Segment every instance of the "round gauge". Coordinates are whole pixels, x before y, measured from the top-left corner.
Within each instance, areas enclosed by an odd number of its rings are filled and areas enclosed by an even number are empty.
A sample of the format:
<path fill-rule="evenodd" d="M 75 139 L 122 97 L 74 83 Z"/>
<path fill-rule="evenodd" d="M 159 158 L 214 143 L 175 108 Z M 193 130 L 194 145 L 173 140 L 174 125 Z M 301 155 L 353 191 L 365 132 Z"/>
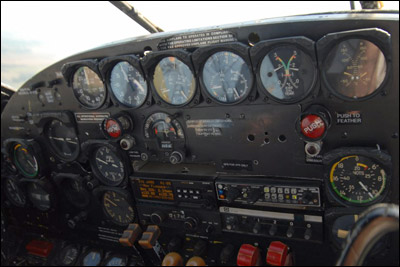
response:
<path fill-rule="evenodd" d="M 128 107 L 133 108 L 141 106 L 145 102 L 147 95 L 148 91 L 147 84 L 145 80 L 139 70 L 138 70 L 126 61 L 123 61 L 116 64 L 111 71 L 110 78 L 110 86 L 113 93 L 117 100 L 122 104 Z"/>
<path fill-rule="evenodd" d="M 102 256 L 100 252 L 96 250 L 91 250 L 85 255 L 82 261 L 82 265 L 85 266 L 99 266 L 102 258 Z"/>
<path fill-rule="evenodd" d="M 106 191 L 103 196 L 103 205 L 105 213 L 113 222 L 119 225 L 127 225 L 134 220 L 134 211 L 132 207 L 126 198 L 121 194 L 114 191 Z"/>
<path fill-rule="evenodd" d="M 88 108 L 93 109 L 99 108 L 104 102 L 106 98 L 106 91 L 103 83 L 99 76 L 92 70 L 89 67 L 83 66 L 78 68 L 74 74 L 72 83 L 73 89 L 75 96 L 82 105 Z"/>
<path fill-rule="evenodd" d="M 42 186 L 36 183 L 29 183 L 27 190 L 28 192 L 28 196 L 30 200 L 36 208 L 42 211 L 46 211 L 50 209 L 51 207 L 50 193 L 45 190 Z"/>
<path fill-rule="evenodd" d="M 25 194 L 21 188 L 20 187 L 17 180 L 13 178 L 9 177 L 5 178 L 5 192 L 7 197 L 10 202 L 16 206 L 20 207 L 24 207 L 26 203 L 26 199 Z"/>
<path fill-rule="evenodd" d="M 349 39 L 341 42 L 332 49 L 328 55 L 325 62 L 323 71 L 324 77 L 332 92 L 342 98 L 355 100 L 363 98 L 373 94 L 382 84 L 386 76 L 387 68 L 385 57 L 381 50 L 372 42 L 362 39 Z"/>
<path fill-rule="evenodd" d="M 79 154 L 79 141 L 74 129 L 65 125 L 65 124 L 58 120 L 54 120 L 50 122 L 48 127 L 45 131 L 47 137 L 49 141 L 51 147 L 57 156 L 65 160 L 72 160 L 76 158 Z"/>
<path fill-rule="evenodd" d="M 338 197 L 348 203 L 353 204 L 370 204 L 379 201 L 383 196 L 387 181 L 387 176 L 385 170 L 376 162 L 368 157 L 357 155 L 352 155 L 344 157 L 332 165 L 330 173 L 330 180 L 331 188 Z"/>
<path fill-rule="evenodd" d="M 146 120 L 144 128 L 144 134 L 147 139 L 155 138 L 159 141 L 162 148 L 168 149 L 168 148 L 172 149 L 171 141 L 185 138 L 182 126 L 180 124 L 176 119 L 172 119 L 170 115 L 161 112 L 159 113 L 154 113 Z"/>
<path fill-rule="evenodd" d="M 293 102 L 298 101 L 306 97 L 312 89 L 316 78 L 316 69 L 311 57 L 304 52 L 293 45 L 283 45 L 271 50 L 271 51 L 266 54 L 261 63 L 259 71 L 259 76 L 263 87 L 266 93 L 278 101 L 287 102 Z"/>
<path fill-rule="evenodd" d="M 109 148 L 105 146 L 101 146 L 96 150 L 94 154 L 94 158 L 93 162 L 94 166 L 92 166 L 98 173 L 98 177 L 101 181 L 107 185 L 112 186 L 116 186 L 120 184 L 123 180 L 125 176 L 125 170 L 123 162 L 118 155 Z"/>
<path fill-rule="evenodd" d="M 165 57 L 158 63 L 155 69 L 153 78 L 153 82 L 156 92 L 161 99 L 167 103 L 173 105 L 177 106 L 184 105 L 190 102 L 195 94 L 196 84 L 194 76 L 192 72 L 188 66 L 176 57 Z"/>
<path fill-rule="evenodd" d="M 120 256 L 113 256 L 106 260 L 105 265 L 106 266 L 126 266 L 127 264 L 127 262 L 126 257 Z"/>
<path fill-rule="evenodd" d="M 222 103 L 236 103 L 242 101 L 250 92 L 253 82 L 253 78 L 249 67 L 244 60 L 238 55 L 232 52 L 225 51 L 221 51 L 210 56 L 205 63 L 202 72 L 202 79 L 205 87 L 209 95 L 214 99 Z"/>
<path fill-rule="evenodd" d="M 60 257 L 61 265 L 64 266 L 73 266 L 76 261 L 79 255 L 79 250 L 76 246 L 72 245 L 67 245 L 69 246 L 64 247 L 60 253 Z"/>
<path fill-rule="evenodd" d="M 88 191 L 83 187 L 82 181 L 77 180 L 73 179 L 64 179 L 62 183 L 62 185 L 63 191 L 68 201 L 73 205 L 78 208 L 84 208 L 89 205 L 90 199 L 90 195 Z"/>
<path fill-rule="evenodd" d="M 14 153 L 14 161 L 17 167 L 21 173 L 25 176 L 30 177 L 34 177 L 38 175 L 39 171 L 38 161 L 28 147 L 21 144 L 16 144 L 13 149 Z"/>

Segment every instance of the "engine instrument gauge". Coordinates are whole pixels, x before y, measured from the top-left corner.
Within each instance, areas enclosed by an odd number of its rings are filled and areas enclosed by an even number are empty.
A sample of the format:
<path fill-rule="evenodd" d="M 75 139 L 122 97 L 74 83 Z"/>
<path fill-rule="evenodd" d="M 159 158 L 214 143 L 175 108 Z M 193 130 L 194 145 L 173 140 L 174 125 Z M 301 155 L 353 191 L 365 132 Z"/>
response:
<path fill-rule="evenodd" d="M 50 193 L 41 186 L 40 184 L 36 183 L 29 183 L 28 187 L 27 188 L 28 192 L 28 196 L 30 200 L 36 208 L 42 211 L 46 211 L 50 209 L 51 208 L 51 204 Z"/>
<path fill-rule="evenodd" d="M 96 250 L 92 250 L 88 252 L 87 252 L 82 261 L 82 265 L 85 266 L 99 266 L 101 262 L 102 258 L 102 255 L 100 251 Z"/>
<path fill-rule="evenodd" d="M 121 61 L 115 65 L 111 71 L 110 78 L 110 86 L 113 94 L 119 102 L 123 105 L 131 108 L 135 108 L 141 106 L 145 101 L 148 93 L 148 89 L 146 81 L 142 75 L 139 70 L 138 70 L 126 61 Z"/>
<path fill-rule="evenodd" d="M 113 151 L 109 148 L 105 146 L 100 146 L 102 147 L 97 148 L 94 153 L 94 158 L 91 159 L 92 167 L 100 180 L 105 184 L 111 186 L 118 186 L 123 180 L 125 176 L 125 169 L 124 164 L 121 158 Z"/>
<path fill-rule="evenodd" d="M 64 266 L 73 266 L 76 261 L 79 255 L 79 248 L 74 245 L 68 245 L 61 250 L 60 255 L 60 261 L 63 267 Z"/>
<path fill-rule="evenodd" d="M 183 129 L 179 122 L 175 119 L 173 119 L 169 114 L 158 112 L 160 113 L 155 113 L 148 117 L 145 123 L 144 132 L 145 138 L 150 139 L 154 138 L 158 140 L 161 148 L 168 149 L 172 149 L 172 145 L 171 141 L 178 140 L 184 140 L 185 136 L 184 135 Z"/>
<path fill-rule="evenodd" d="M 32 178 L 37 176 L 39 172 L 39 167 L 38 162 L 35 156 L 30 149 L 30 148 L 24 145 L 20 144 L 16 144 L 13 148 L 14 160 L 15 163 L 20 172 L 25 176 Z"/>
<path fill-rule="evenodd" d="M 79 147 L 79 141 L 74 129 L 66 126 L 65 124 L 58 120 L 52 120 L 45 131 L 47 137 L 52 148 L 56 155 L 62 159 L 69 161 L 75 159 L 79 154 L 80 145 Z"/>
<path fill-rule="evenodd" d="M 183 62 L 177 58 L 172 56 L 170 57 L 165 57 L 159 62 L 155 68 L 153 78 L 153 84 L 155 88 L 157 94 L 162 100 L 171 105 L 179 106 L 187 104 L 191 101 L 195 94 L 196 84 L 194 76 L 192 72 L 189 67 Z"/>
<path fill-rule="evenodd" d="M 202 80 L 209 96 L 221 103 L 231 104 L 241 102 L 249 94 L 253 83 L 253 78 L 249 67 L 242 57 L 232 52 L 226 51 L 221 51 L 215 53 L 208 58 L 204 65 L 202 72 Z"/>
<path fill-rule="evenodd" d="M 368 204 L 379 201 L 383 197 L 383 193 L 386 187 L 387 179 L 387 174 L 380 164 L 376 162 L 372 159 L 361 155 L 351 155 L 342 158 L 332 165 L 329 178 L 330 178 L 330 182 L 331 188 L 336 196 L 348 203 L 359 205 Z"/>
<path fill-rule="evenodd" d="M 88 67 L 87 66 L 83 66 L 78 68 L 75 72 L 73 76 L 72 85 L 74 94 L 78 101 L 84 106 L 91 109 L 95 109 L 100 107 L 104 102 L 106 98 L 106 91 L 103 83 L 98 74 Z"/>
<path fill-rule="evenodd" d="M 24 207 L 26 204 L 26 197 L 18 182 L 15 178 L 10 177 L 6 177 L 5 180 L 5 192 L 7 197 L 10 202 L 16 206 L 20 207 Z"/>
<path fill-rule="evenodd" d="M 336 95 L 345 99 L 357 100 L 371 95 L 379 89 L 385 79 L 387 71 L 387 67 L 385 57 L 381 50 L 373 43 L 364 39 L 348 39 L 339 43 L 331 50 L 326 59 L 323 70 L 324 77 L 329 89 Z"/>
<path fill-rule="evenodd" d="M 115 223 L 119 225 L 127 225 L 134 220 L 134 212 L 133 208 L 128 201 L 126 197 L 119 193 L 114 191 L 106 191 L 103 196 L 103 206 L 105 214 Z"/>
<path fill-rule="evenodd" d="M 258 73 L 263 87 L 266 93 L 279 101 L 286 102 L 296 102 L 306 97 L 312 89 L 316 78 L 316 68 L 310 56 L 294 45 L 283 45 L 269 51 L 262 61 Z"/>

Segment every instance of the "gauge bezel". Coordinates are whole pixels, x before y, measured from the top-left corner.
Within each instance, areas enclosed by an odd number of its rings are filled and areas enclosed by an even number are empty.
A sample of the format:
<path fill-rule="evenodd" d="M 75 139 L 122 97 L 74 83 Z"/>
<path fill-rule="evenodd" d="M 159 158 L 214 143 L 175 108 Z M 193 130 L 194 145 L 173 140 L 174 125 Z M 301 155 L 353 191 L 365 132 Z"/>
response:
<path fill-rule="evenodd" d="M 109 105 L 109 95 L 102 75 L 98 68 L 98 59 L 89 59 L 85 60 L 70 62 L 63 65 L 61 70 L 64 77 L 67 82 L 68 86 L 72 89 L 74 97 L 78 102 L 81 107 L 88 110 L 95 110 L 103 108 L 107 108 Z M 92 107 L 85 104 L 81 102 L 77 96 L 73 87 L 73 78 L 76 71 L 81 67 L 87 67 L 91 70 L 96 73 L 102 82 L 104 89 L 105 95 L 102 101 L 97 104 L 97 105 Z"/>
<path fill-rule="evenodd" d="M 90 140 L 82 143 L 82 151 L 84 151 L 85 155 L 89 160 L 90 165 L 94 175 L 102 184 L 109 186 L 124 186 L 127 182 L 127 178 L 131 171 L 130 165 L 129 163 L 129 159 L 125 153 L 119 149 L 119 147 L 115 144 L 111 144 L 105 140 Z M 108 179 L 104 177 L 98 169 L 95 160 L 95 152 L 103 146 L 108 148 L 121 160 L 124 166 L 124 177 L 120 182 L 116 183 L 111 183 Z"/>
<path fill-rule="evenodd" d="M 77 261 L 78 261 L 80 257 L 81 249 L 79 245 L 71 244 L 67 244 L 69 245 L 65 245 L 61 250 L 60 253 L 57 258 L 59 262 L 59 265 L 66 266 L 74 266 Z M 63 263 L 63 259 L 62 256 L 65 256 L 65 249 L 67 249 L 68 248 L 76 248 L 78 252 L 78 254 L 75 260 L 70 264 L 66 265 Z"/>
<path fill-rule="evenodd" d="M 4 189 L 7 200 L 9 200 L 14 206 L 23 208 L 27 206 L 28 198 L 27 193 L 25 187 L 21 186 L 20 181 L 20 179 L 18 179 L 18 176 L 4 176 L 6 177 L 2 178 L 2 188 L 6 188 Z M 16 184 L 18 188 L 24 196 L 25 198 L 25 203 L 23 204 L 21 204 L 17 202 L 10 196 L 8 191 L 6 187 L 7 180 L 11 180 Z"/>
<path fill-rule="evenodd" d="M 152 95 L 147 77 L 144 71 L 139 58 L 134 55 L 120 55 L 122 56 L 109 57 L 104 59 L 100 61 L 98 65 L 101 76 L 105 82 L 106 87 L 109 94 L 113 102 L 116 107 L 120 106 L 124 108 L 137 109 L 143 107 L 150 106 L 152 101 L 151 102 Z M 147 88 L 146 96 L 141 104 L 137 106 L 133 107 L 125 104 L 119 101 L 115 95 L 112 89 L 110 79 L 111 81 L 111 73 L 114 67 L 119 63 L 123 62 L 127 62 L 138 71 L 145 81 Z"/>
<path fill-rule="evenodd" d="M 108 139 L 117 141 L 121 139 L 127 134 L 133 130 L 134 126 L 134 121 L 128 112 L 124 111 L 123 111 L 104 119 L 101 124 L 101 129 L 104 136 Z M 121 131 L 120 136 L 116 137 L 114 137 L 110 136 L 105 128 L 105 124 L 108 120 L 112 120 L 116 122 Z M 129 127 L 125 128 L 123 124 L 120 119 L 122 117 L 127 120 L 128 124 L 129 122 Z"/>
<path fill-rule="evenodd" d="M 381 202 L 387 198 L 389 194 L 391 183 L 392 169 L 391 156 L 385 152 L 374 148 L 348 147 L 350 148 L 342 148 L 336 149 L 327 153 L 323 156 L 323 160 L 325 181 L 325 185 L 328 197 L 331 203 L 336 204 L 340 204 L 347 207 L 364 207 L 369 206 L 373 204 Z M 365 203 L 356 203 L 347 201 L 339 196 L 334 190 L 331 185 L 330 180 L 330 173 L 334 164 L 341 160 L 343 158 L 347 156 L 351 156 L 353 155 L 363 156 L 369 158 L 373 161 L 378 163 L 382 169 L 386 172 L 387 177 L 386 178 L 385 187 L 382 193 L 375 199 L 369 202 Z"/>
<path fill-rule="evenodd" d="M 351 102 L 360 102 L 371 99 L 382 92 L 386 88 L 390 81 L 392 76 L 392 60 L 390 52 L 391 51 L 391 38 L 390 34 L 383 30 L 378 28 L 370 28 L 366 29 L 363 29 L 332 33 L 326 35 L 319 40 L 318 40 L 316 44 L 321 75 L 323 92 L 326 98 L 332 98 L 332 96 L 336 97 L 336 100 Z M 353 98 L 345 96 L 336 91 L 328 82 L 325 74 L 327 66 L 326 61 L 328 56 L 337 45 L 344 41 L 349 40 L 350 39 L 362 39 L 371 42 L 380 49 L 385 58 L 386 68 L 386 75 L 380 86 L 372 93 L 366 96 L 358 98 Z"/>
<path fill-rule="evenodd" d="M 100 186 L 96 188 L 95 188 L 92 193 L 100 206 L 101 206 L 104 216 L 106 217 L 108 221 L 116 225 L 121 226 L 126 226 L 130 223 L 124 224 L 114 220 L 108 213 L 105 209 L 103 202 L 104 194 L 108 191 L 113 191 L 119 194 L 125 198 L 125 199 L 131 206 L 134 211 L 133 218 L 132 222 L 136 221 L 137 215 L 137 213 L 133 204 L 132 206 L 133 201 L 132 197 L 128 191 L 124 189 L 116 187 Z"/>
<path fill-rule="evenodd" d="M 161 51 L 148 53 L 145 57 L 143 57 L 141 62 L 144 70 L 146 71 L 148 75 L 147 77 L 152 93 L 152 95 L 156 102 L 156 104 L 162 107 L 173 108 L 181 108 L 192 107 L 200 103 L 200 91 L 198 87 L 198 83 L 197 78 L 194 67 L 191 60 L 191 54 L 185 50 L 179 49 L 173 49 L 175 50 Z M 153 82 L 155 69 L 159 62 L 166 57 L 175 57 L 181 61 L 188 66 L 193 76 L 195 85 L 194 86 L 195 91 L 193 95 L 187 102 L 180 105 L 174 105 L 167 102 L 158 94 Z"/>
<path fill-rule="evenodd" d="M 291 104 L 301 102 L 305 102 L 312 98 L 317 97 L 319 90 L 319 78 L 318 73 L 317 60 L 315 48 L 315 42 L 307 38 L 302 36 L 297 37 L 283 38 L 262 41 L 250 48 L 250 53 L 251 59 L 253 63 L 253 70 L 256 75 L 256 79 L 257 87 L 258 92 L 265 97 L 268 103 L 270 98 L 275 102 L 282 104 Z M 261 65 L 264 59 L 269 53 L 275 49 L 282 47 L 283 46 L 293 46 L 297 49 L 304 53 L 310 59 L 314 69 L 313 81 L 311 83 L 310 87 L 307 89 L 305 94 L 293 99 L 288 100 L 280 99 L 274 96 L 267 91 L 262 82 L 260 74 Z"/>
<path fill-rule="evenodd" d="M 21 179 L 20 182 L 21 183 L 33 184 L 34 183 L 41 187 L 45 192 L 49 194 L 49 197 L 50 205 L 49 209 L 43 210 L 37 207 L 30 195 L 28 185 L 26 185 L 27 198 L 29 199 L 34 208 L 41 212 L 49 212 L 53 210 L 57 207 L 57 200 L 55 192 L 53 187 L 50 182 L 51 181 L 44 180 L 47 178 L 43 177 L 42 178 L 38 180 Z"/>
<path fill-rule="evenodd" d="M 233 43 L 227 43 L 198 48 L 192 53 L 192 57 L 193 63 L 195 67 L 196 75 L 198 78 L 202 94 L 208 104 L 214 103 L 219 105 L 230 106 L 236 105 L 244 102 L 248 103 L 254 101 L 256 97 L 256 90 L 254 90 L 255 81 L 255 77 L 251 61 L 249 54 L 249 47 L 241 43 L 235 42 Z M 204 66 L 207 61 L 210 57 L 216 53 L 225 51 L 233 53 L 239 56 L 246 64 L 249 70 L 250 74 L 251 80 L 248 91 L 237 101 L 229 103 L 219 101 L 209 93 L 204 83 L 203 78 L 203 74 Z"/>
<path fill-rule="evenodd" d="M 128 257 L 125 255 L 117 253 L 113 253 L 111 254 L 107 257 L 105 258 L 103 262 L 104 266 L 107 266 L 107 263 L 112 259 L 117 257 L 122 259 L 125 260 L 126 265 L 124 266 L 128 266 Z"/>
<path fill-rule="evenodd" d="M 92 248 L 88 248 L 87 250 L 82 253 L 81 254 L 77 262 L 79 263 L 79 266 L 86 266 L 82 264 L 85 258 L 89 253 L 94 252 L 98 252 L 100 255 L 100 261 L 98 265 L 95 266 L 101 266 L 102 260 L 103 262 L 104 255 L 103 250 L 99 249 Z"/>

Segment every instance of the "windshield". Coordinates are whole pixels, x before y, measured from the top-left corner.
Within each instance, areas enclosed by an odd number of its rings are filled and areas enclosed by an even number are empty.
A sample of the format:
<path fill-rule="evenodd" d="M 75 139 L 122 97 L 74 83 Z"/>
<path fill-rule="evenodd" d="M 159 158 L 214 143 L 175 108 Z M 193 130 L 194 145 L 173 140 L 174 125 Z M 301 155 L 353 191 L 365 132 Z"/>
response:
<path fill-rule="evenodd" d="M 68 56 L 111 42 L 127 38 L 150 34 L 148 32 L 108 2 L 61 2 L 57 1 L 35 2 L 13 2 L 1 1 L 1 81 L 17 89 L 27 80 L 42 69 Z M 284 16 L 323 12 L 350 10 L 350 2 L 341 1 L 327 2 L 300 2 L 296 1 L 272 2 L 267 1 L 261 2 L 168 2 L 164 1 L 156 2 L 136 2 L 129 2 L 133 7 L 156 25 L 167 32 L 172 31 L 219 25 Z M 398 2 L 385 2 L 384 9 L 398 9 Z M 361 9 L 357 1 L 355 9 Z"/>

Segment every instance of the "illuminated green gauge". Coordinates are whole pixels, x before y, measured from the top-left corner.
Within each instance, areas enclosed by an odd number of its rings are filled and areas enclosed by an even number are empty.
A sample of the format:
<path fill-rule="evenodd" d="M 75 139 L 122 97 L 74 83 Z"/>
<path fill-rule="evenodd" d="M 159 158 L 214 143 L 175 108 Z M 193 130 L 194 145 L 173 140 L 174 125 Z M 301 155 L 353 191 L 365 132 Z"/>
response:
<path fill-rule="evenodd" d="M 7 197 L 10 202 L 16 206 L 20 207 L 24 207 L 26 204 L 26 197 L 24 192 L 21 188 L 18 182 L 15 178 L 7 177 L 5 179 L 5 192 Z"/>
<path fill-rule="evenodd" d="M 367 157 L 357 155 L 345 156 L 333 165 L 330 172 L 330 180 L 331 188 L 336 195 L 342 200 L 343 200 L 349 204 L 364 205 L 379 201 L 383 198 L 383 193 L 385 189 L 387 181 L 387 175 L 385 171 L 378 163 Z"/>
<path fill-rule="evenodd" d="M 242 57 L 232 52 L 222 51 L 213 54 L 209 57 L 204 65 L 202 73 L 202 79 L 207 92 L 213 99 L 219 102 L 228 104 L 237 103 L 245 99 L 250 92 L 253 82 L 253 78 L 249 67 Z"/>
<path fill-rule="evenodd" d="M 87 252 L 82 261 L 82 265 L 85 266 L 99 266 L 101 262 L 102 258 L 102 254 L 100 251 L 96 250 L 89 250 L 91 251 Z"/>
<path fill-rule="evenodd" d="M 386 76 L 387 68 L 385 57 L 381 50 L 372 42 L 362 39 L 349 39 L 343 41 L 336 45 L 328 55 L 324 65 L 323 73 L 325 79 L 333 93 L 343 98 L 348 99 L 355 100 L 366 97 L 373 94 L 382 84 Z"/>
<path fill-rule="evenodd" d="M 316 78 L 316 69 L 311 57 L 293 45 L 284 45 L 271 50 L 264 58 L 261 63 L 259 70 L 259 77 L 266 93 L 278 101 L 287 102 L 296 102 L 306 97 L 312 89 Z"/>
<path fill-rule="evenodd" d="M 127 107 L 134 108 L 141 106 L 145 102 L 148 92 L 147 84 L 145 80 L 140 71 L 127 62 L 123 61 L 116 64 L 113 68 L 110 75 L 110 86 L 113 94 L 120 103 Z"/>
<path fill-rule="evenodd" d="M 79 141 L 74 128 L 66 126 L 65 124 L 58 120 L 52 120 L 48 126 L 45 130 L 46 136 L 48 138 L 50 146 L 59 158 L 66 160 L 74 160 L 79 154 L 80 145 L 79 147 Z"/>
<path fill-rule="evenodd" d="M 84 106 L 90 109 L 95 109 L 100 107 L 104 102 L 106 98 L 106 91 L 103 83 L 98 74 L 89 68 L 90 67 L 83 66 L 78 68 L 74 74 L 72 83 L 73 89 L 74 94 L 78 101 Z"/>
<path fill-rule="evenodd" d="M 32 178 L 37 176 L 39 172 L 39 169 L 38 162 L 35 156 L 30 150 L 29 148 L 21 144 L 16 144 L 13 149 L 14 159 L 15 164 L 19 170 L 24 176 Z"/>
<path fill-rule="evenodd" d="M 153 84 L 155 88 L 157 94 L 161 99 L 167 103 L 172 105 L 179 106 L 187 104 L 191 101 L 195 94 L 196 84 L 194 76 L 192 72 L 188 66 L 176 57 L 165 57 L 158 63 L 155 69 L 153 77 Z"/>
<path fill-rule="evenodd" d="M 133 222 L 134 218 L 134 211 L 132 205 L 128 201 L 126 197 L 121 194 L 114 191 L 106 191 L 103 196 L 103 206 L 105 214 L 115 223 L 118 225 L 127 225 L 132 222 Z"/>
<path fill-rule="evenodd" d="M 123 161 L 116 153 L 109 148 L 105 146 L 101 146 L 94 152 L 94 156 L 91 161 L 93 170 L 98 178 L 105 184 L 111 186 L 118 186 L 123 180 L 125 176 L 125 169 Z"/>

